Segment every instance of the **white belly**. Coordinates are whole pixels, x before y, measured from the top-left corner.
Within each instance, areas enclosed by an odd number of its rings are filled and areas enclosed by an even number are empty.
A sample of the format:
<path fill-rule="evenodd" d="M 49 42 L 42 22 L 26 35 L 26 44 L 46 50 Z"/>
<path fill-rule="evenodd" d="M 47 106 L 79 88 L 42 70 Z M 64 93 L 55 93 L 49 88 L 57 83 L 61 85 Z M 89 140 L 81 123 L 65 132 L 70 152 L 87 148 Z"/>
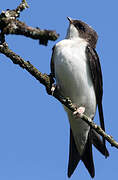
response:
<path fill-rule="evenodd" d="M 88 63 L 87 59 L 85 55 L 85 50 L 86 46 L 85 42 L 81 42 L 78 46 L 78 47 L 74 45 L 73 41 L 68 40 L 64 40 L 59 42 L 56 46 L 54 56 L 55 75 L 57 83 L 60 88 L 60 90 L 64 97 L 69 97 L 72 101 L 72 102 L 78 106 L 78 107 L 83 106 L 85 107 L 85 114 L 90 117 L 93 118 L 95 114 L 96 110 L 96 100 L 93 83 L 92 81 Z M 72 114 L 69 110 L 65 108 L 66 112 L 67 111 L 70 123 L 78 150 L 81 154 L 82 154 L 87 138 L 89 130 L 90 129 L 88 125 L 80 119 L 75 119 Z"/>

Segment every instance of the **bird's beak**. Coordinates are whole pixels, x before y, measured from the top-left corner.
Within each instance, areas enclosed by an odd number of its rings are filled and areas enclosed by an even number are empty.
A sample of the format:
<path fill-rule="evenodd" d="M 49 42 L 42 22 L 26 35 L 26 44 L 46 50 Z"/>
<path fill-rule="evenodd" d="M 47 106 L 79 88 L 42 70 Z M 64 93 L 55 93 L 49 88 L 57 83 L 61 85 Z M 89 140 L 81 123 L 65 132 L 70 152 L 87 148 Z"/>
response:
<path fill-rule="evenodd" d="M 73 21 L 70 17 L 67 17 L 67 18 L 72 25 Z"/>

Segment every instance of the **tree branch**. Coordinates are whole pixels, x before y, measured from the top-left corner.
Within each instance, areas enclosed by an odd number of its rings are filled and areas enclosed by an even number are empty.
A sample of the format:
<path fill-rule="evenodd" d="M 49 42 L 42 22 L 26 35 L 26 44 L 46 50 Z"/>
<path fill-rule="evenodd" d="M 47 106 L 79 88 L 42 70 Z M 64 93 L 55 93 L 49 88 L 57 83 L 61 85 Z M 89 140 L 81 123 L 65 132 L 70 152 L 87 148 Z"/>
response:
<path fill-rule="evenodd" d="M 3 17 L 11 19 L 15 19 L 19 17 L 20 17 L 20 11 L 21 13 L 24 9 L 29 8 L 28 4 L 27 4 L 26 0 L 22 0 L 22 1 L 19 6 L 15 9 L 12 10 L 8 9 L 6 11 L 2 11 L 1 15 L 0 13 L 0 18 L 4 18 Z"/>
<path fill-rule="evenodd" d="M 39 71 L 28 61 L 26 61 L 18 55 L 11 50 L 9 48 L 6 42 L 4 42 L 4 43 L 0 45 L 0 53 L 1 53 L 5 55 L 9 58 L 11 59 L 14 64 L 18 64 L 21 68 L 25 69 L 33 76 L 38 80 L 39 80 L 39 82 L 45 86 L 46 86 L 46 87 L 49 92 L 50 86 L 50 82 L 51 82 L 49 77 L 45 74 L 43 74 Z"/>
<path fill-rule="evenodd" d="M 13 52 L 13 51 L 9 49 L 8 45 L 4 42 L 4 43 L 0 45 L 0 52 L 4 54 L 6 56 L 11 59 L 13 63 L 18 65 L 22 68 L 26 70 L 33 76 L 42 84 L 46 87 L 47 93 L 50 95 L 52 95 L 51 89 L 52 85 L 53 81 L 54 82 L 50 75 L 44 74 L 43 74 L 37 69 L 28 61 L 26 61 L 18 55 Z M 91 128 L 92 128 L 103 137 L 113 146 L 117 148 L 118 148 L 118 142 L 115 141 L 111 136 L 107 134 L 102 130 L 100 126 L 96 125 L 90 118 L 83 114 L 81 116 L 79 115 L 83 121 L 84 121 L 88 124 L 89 124 Z M 69 98 L 65 98 L 61 96 L 57 89 L 56 89 L 53 94 L 54 97 L 69 109 L 73 112 L 74 112 L 78 109 L 77 108 L 72 102 Z"/>
<path fill-rule="evenodd" d="M 17 8 L 13 10 L 9 10 L 3 11 L 2 12 L 0 15 L 0 29 L 2 33 L 7 35 L 10 34 L 22 35 L 36 40 L 39 40 L 39 43 L 43 45 L 47 45 L 49 39 L 50 40 L 55 41 L 59 36 L 60 35 L 55 32 L 57 31 L 51 30 L 42 30 L 39 28 L 35 28 L 28 26 L 23 22 L 20 21 L 15 18 L 18 18 L 20 16 L 20 12 L 24 10 L 26 8 L 28 8 L 28 6 L 25 0 L 22 0 L 22 2 Z"/>

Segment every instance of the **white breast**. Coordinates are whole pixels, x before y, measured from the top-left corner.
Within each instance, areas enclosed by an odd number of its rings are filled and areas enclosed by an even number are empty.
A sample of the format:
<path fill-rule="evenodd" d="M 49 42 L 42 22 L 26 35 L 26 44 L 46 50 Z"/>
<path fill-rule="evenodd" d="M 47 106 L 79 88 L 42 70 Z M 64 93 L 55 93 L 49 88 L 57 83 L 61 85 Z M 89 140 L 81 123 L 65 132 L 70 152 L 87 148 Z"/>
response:
<path fill-rule="evenodd" d="M 95 114 L 96 104 L 94 88 L 93 83 L 91 77 L 90 71 L 87 59 L 85 54 L 86 42 L 84 41 L 78 44 L 78 46 L 77 47 L 76 43 L 71 40 L 64 39 L 66 40 L 61 41 L 56 45 L 55 52 L 54 60 L 55 68 L 55 73 L 57 84 L 59 85 L 62 92 L 64 96 L 69 97 L 70 97 L 72 101 L 80 106 L 86 106 L 86 108 L 91 109 L 91 113 L 87 115 Z"/>
<path fill-rule="evenodd" d="M 54 59 L 55 73 L 57 83 L 60 88 L 60 90 L 64 97 L 69 97 L 72 101 L 75 104 L 79 106 L 84 106 L 86 110 L 85 109 L 85 113 L 90 117 L 93 118 L 95 114 L 96 108 L 96 100 L 93 83 L 91 77 L 90 71 L 87 59 L 85 53 L 85 51 L 87 43 L 83 40 L 73 40 L 65 39 L 56 44 L 54 55 Z M 80 155 L 83 150 L 85 142 L 86 142 L 89 130 L 89 126 L 80 119 L 75 119 L 70 111 L 69 111 L 65 108 L 68 114 L 72 130 L 76 140 L 79 136 L 79 141 L 75 140 L 77 145 L 79 149 Z"/>

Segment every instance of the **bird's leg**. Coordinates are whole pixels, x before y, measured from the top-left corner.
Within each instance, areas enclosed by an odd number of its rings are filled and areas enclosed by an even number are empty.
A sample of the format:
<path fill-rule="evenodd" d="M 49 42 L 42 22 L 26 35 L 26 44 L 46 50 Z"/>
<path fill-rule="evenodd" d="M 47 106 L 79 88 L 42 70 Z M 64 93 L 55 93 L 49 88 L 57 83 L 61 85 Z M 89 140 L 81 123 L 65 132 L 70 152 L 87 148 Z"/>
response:
<path fill-rule="evenodd" d="M 55 90 L 57 87 L 57 85 L 56 84 L 52 84 L 51 91 L 52 95 L 53 95 Z"/>
<path fill-rule="evenodd" d="M 49 77 L 50 79 L 50 93 L 53 97 L 54 93 L 58 93 L 59 96 L 61 96 L 61 93 L 59 85 L 55 84 L 54 75 L 53 73 L 50 73 Z"/>
<path fill-rule="evenodd" d="M 54 76 L 51 72 L 48 76 L 50 81 L 50 85 L 48 86 L 46 86 L 47 93 L 50 95 L 53 95 L 55 90 L 56 85 L 54 85 L 55 79 L 54 80 Z"/>
<path fill-rule="evenodd" d="M 53 96 L 54 95 L 54 91 L 55 92 L 60 89 L 59 88 L 55 83 L 54 74 L 52 73 L 51 73 L 48 75 L 50 79 L 50 91 L 47 93 Z"/>
<path fill-rule="evenodd" d="M 73 114 L 76 118 L 81 117 L 81 116 L 85 111 L 85 107 L 81 106 L 77 108 L 76 111 L 73 112 Z"/>

